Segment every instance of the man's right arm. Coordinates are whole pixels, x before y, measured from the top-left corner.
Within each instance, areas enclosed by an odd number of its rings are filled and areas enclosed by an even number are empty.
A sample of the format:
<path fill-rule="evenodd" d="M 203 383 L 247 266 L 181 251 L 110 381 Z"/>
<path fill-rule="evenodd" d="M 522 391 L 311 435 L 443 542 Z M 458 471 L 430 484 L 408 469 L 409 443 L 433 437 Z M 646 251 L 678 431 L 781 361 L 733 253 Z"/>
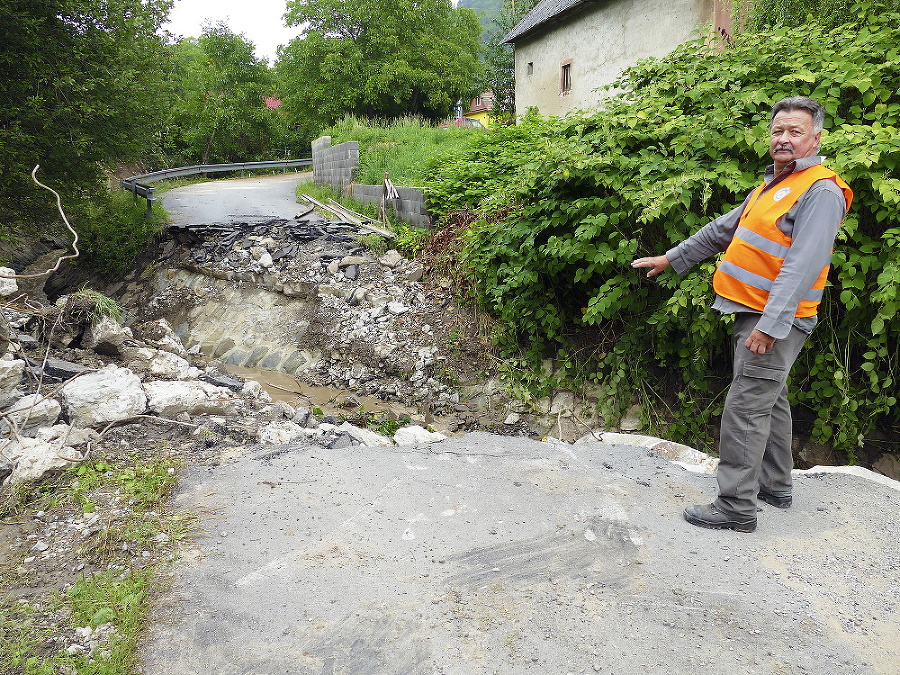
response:
<path fill-rule="evenodd" d="M 731 242 L 737 229 L 742 214 L 749 199 L 749 195 L 744 203 L 739 207 L 717 218 L 706 225 L 693 235 L 676 246 L 666 252 L 665 256 L 671 264 L 672 268 L 680 275 L 684 274 L 695 264 L 709 257 L 725 250 Z"/>

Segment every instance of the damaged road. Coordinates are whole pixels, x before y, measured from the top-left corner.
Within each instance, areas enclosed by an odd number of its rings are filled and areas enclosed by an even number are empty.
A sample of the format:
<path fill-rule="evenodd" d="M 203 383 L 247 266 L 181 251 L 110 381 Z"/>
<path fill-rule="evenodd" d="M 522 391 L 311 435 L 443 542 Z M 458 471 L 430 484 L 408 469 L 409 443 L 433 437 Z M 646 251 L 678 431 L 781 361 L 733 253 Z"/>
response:
<path fill-rule="evenodd" d="M 590 442 L 568 445 L 475 432 L 430 445 L 332 450 L 298 444 L 248 452 L 213 466 L 193 466 L 183 485 L 178 504 L 208 511 L 205 534 L 183 556 L 144 653 L 145 674 L 344 673 L 424 674 L 527 673 L 749 673 L 890 674 L 900 665 L 900 624 L 898 610 L 900 491 L 849 474 L 798 474 L 792 510 L 764 507 L 756 534 L 693 528 L 680 517 L 685 504 L 709 502 L 715 495 L 715 477 L 691 472 L 638 447 Z"/>
<path fill-rule="evenodd" d="M 184 555 L 144 650 L 144 673 L 395 673 L 399 674 L 538 673 L 777 673 L 894 674 L 900 666 L 900 619 L 898 611 L 900 496 L 895 481 L 837 473 L 797 472 L 794 507 L 784 511 L 765 506 L 758 531 L 750 535 L 693 528 L 680 517 L 686 504 L 709 502 L 716 492 L 707 457 L 690 470 L 616 434 L 605 444 L 589 434 L 576 444 L 474 432 L 433 443 L 406 440 L 395 446 L 323 447 L 299 441 L 275 447 L 245 447 L 188 471 L 177 499 L 181 507 L 206 512 L 205 532 Z M 335 323 L 347 307 L 342 268 L 334 265 L 307 280 L 333 289 Z M 560 423 L 577 416 L 573 402 L 546 401 Z M 350 349 L 330 366 L 331 375 L 361 353 Z"/>

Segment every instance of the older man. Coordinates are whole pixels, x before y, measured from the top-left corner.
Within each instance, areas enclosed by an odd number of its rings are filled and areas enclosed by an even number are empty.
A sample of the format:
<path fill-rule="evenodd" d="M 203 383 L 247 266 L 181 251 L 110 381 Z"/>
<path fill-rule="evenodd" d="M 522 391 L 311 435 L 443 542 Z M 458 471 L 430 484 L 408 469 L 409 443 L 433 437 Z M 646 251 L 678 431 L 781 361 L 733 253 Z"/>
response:
<path fill-rule="evenodd" d="M 823 157 L 817 155 L 824 119 L 824 109 L 812 99 L 797 96 L 776 102 L 770 117 L 770 155 L 775 163 L 766 169 L 763 182 L 734 210 L 719 217 L 664 255 L 637 259 L 631 266 L 649 269 L 647 276 L 656 276 L 670 266 L 681 275 L 700 260 L 725 251 L 713 279 L 715 294 L 714 309 L 735 315 L 733 377 L 722 415 L 717 499 L 712 504 L 689 506 L 683 513 L 687 521 L 697 526 L 751 532 L 757 528 L 757 499 L 782 509 L 792 506 L 792 421 L 787 397 L 789 372 L 805 340 L 817 322 L 817 310 L 827 278 L 834 238 L 852 200 L 852 190 L 839 176 L 822 165 Z"/>

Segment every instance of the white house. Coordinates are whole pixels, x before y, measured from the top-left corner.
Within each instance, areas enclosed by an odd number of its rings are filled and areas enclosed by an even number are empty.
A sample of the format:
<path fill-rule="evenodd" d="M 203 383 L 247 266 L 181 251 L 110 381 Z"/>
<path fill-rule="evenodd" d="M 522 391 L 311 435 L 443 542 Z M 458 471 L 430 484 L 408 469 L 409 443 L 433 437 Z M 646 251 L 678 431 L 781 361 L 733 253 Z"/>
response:
<path fill-rule="evenodd" d="M 535 106 L 544 116 L 561 115 L 574 109 L 595 108 L 605 95 L 598 88 L 614 81 L 623 70 L 643 58 L 664 56 L 680 44 L 698 36 L 706 26 L 714 26 L 719 33 L 730 35 L 731 23 L 727 7 L 731 3 L 721 0 L 542 0 L 505 37 L 504 42 L 515 46 L 515 87 L 517 116 L 523 115 L 528 107 Z"/>

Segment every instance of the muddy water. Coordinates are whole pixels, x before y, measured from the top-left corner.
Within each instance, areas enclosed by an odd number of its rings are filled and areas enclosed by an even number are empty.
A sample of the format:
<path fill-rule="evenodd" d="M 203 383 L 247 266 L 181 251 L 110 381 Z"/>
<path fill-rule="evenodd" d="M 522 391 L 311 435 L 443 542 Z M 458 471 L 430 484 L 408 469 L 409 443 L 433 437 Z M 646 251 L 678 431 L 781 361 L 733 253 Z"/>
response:
<path fill-rule="evenodd" d="M 316 386 L 303 383 L 283 372 L 263 370 L 227 364 L 221 366 L 229 373 L 243 378 L 258 381 L 273 400 L 285 401 L 295 407 L 319 408 L 327 415 L 346 415 L 359 412 L 361 407 L 366 413 L 386 413 L 396 419 L 421 417 L 420 411 L 395 403 L 389 403 L 375 397 L 359 396 L 348 390 L 330 386 Z"/>

